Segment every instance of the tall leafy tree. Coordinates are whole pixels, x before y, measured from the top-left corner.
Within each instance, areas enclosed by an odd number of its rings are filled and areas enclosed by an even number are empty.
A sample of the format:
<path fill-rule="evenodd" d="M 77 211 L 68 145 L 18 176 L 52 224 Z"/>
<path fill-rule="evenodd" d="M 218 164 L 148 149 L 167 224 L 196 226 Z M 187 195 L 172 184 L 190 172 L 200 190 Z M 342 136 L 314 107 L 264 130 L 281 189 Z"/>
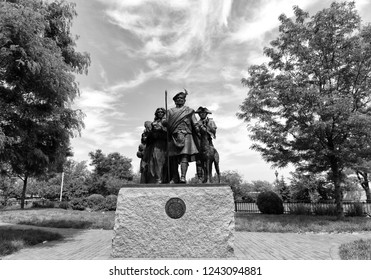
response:
<path fill-rule="evenodd" d="M 299 170 L 291 173 L 290 183 L 289 187 L 291 199 L 295 201 L 306 202 L 311 202 L 328 201 L 333 199 L 334 195 L 334 191 L 333 186 L 326 177 L 319 174 L 309 173 L 304 173 Z"/>
<path fill-rule="evenodd" d="M 17 196 L 17 191 L 15 187 L 15 179 L 13 178 L 11 178 L 2 174 L 0 174 L 0 208 L 3 204 L 3 206 L 6 206 L 9 198 L 11 198 Z"/>
<path fill-rule="evenodd" d="M 92 183 L 89 191 L 91 194 L 95 193 L 105 195 L 113 194 L 117 194 L 121 186 L 126 183 L 133 180 L 134 175 L 132 169 L 131 159 L 121 155 L 120 153 L 116 152 L 106 155 L 99 149 L 94 152 L 90 152 L 89 155 L 91 159 L 91 164 L 94 168 L 92 175 Z"/>
<path fill-rule="evenodd" d="M 262 180 L 256 180 L 251 182 L 250 187 L 251 191 L 256 192 L 262 192 L 269 191 L 273 191 L 273 186 L 270 182 Z"/>
<path fill-rule="evenodd" d="M 0 140 L 4 148 L 0 150 L 0 161 L 10 163 L 11 171 L 19 176 L 24 182 L 22 195 L 21 208 L 23 208 L 28 178 L 44 174 L 50 166 L 59 167 L 68 153 L 69 139 L 83 127 L 82 119 L 83 115 L 81 111 L 71 109 L 71 104 L 79 91 L 74 74 L 87 73 L 87 69 L 90 63 L 90 56 L 86 53 L 80 53 L 75 50 L 75 38 L 70 31 L 73 19 L 77 15 L 73 4 L 63 1 L 17 0 L 0 1 L 0 129 L 6 138 Z"/>
<path fill-rule="evenodd" d="M 86 196 L 88 192 L 88 185 L 91 178 L 91 173 L 88 169 L 85 161 L 77 162 L 70 159 L 64 165 L 64 178 L 63 197 L 69 200 L 73 198 L 78 198 Z"/>
<path fill-rule="evenodd" d="M 236 187 L 242 184 L 243 180 L 242 175 L 235 170 L 228 170 L 221 172 L 220 177 L 220 179 L 221 183 L 225 183 L 232 187 Z M 214 176 L 216 179 L 216 174 Z"/>
<path fill-rule="evenodd" d="M 330 7 L 322 10 L 312 16 L 298 7 L 294 7 L 294 18 L 289 18 L 283 14 L 279 18 L 280 22 L 278 38 L 271 42 L 271 46 L 263 50 L 270 60 L 268 65 L 254 65 L 248 68 L 249 77 L 242 79 L 242 83 L 250 89 L 237 116 L 246 121 L 254 143 L 252 148 L 260 152 L 265 160 L 280 168 L 290 163 L 304 171 L 319 172 L 328 171 L 334 184 L 338 218 L 343 217 L 342 192 L 342 171 L 360 158 L 369 159 L 371 154 L 370 144 L 371 134 L 371 109 L 370 105 L 371 73 L 371 25 L 361 25 L 361 19 L 356 10 L 354 2 L 334 3 Z"/>
<path fill-rule="evenodd" d="M 286 183 L 283 176 L 282 175 L 280 180 L 277 179 L 274 184 L 274 189 L 277 194 L 279 194 L 283 201 L 286 202 L 290 200 L 291 196 L 290 189 L 288 185 Z"/>
<path fill-rule="evenodd" d="M 240 187 L 243 182 L 243 178 L 242 175 L 235 170 L 227 170 L 220 173 L 220 182 L 226 184 L 230 186 L 233 192 L 234 199 L 237 200 L 241 197 L 243 197 L 243 192 Z M 214 179 L 212 181 L 216 182 L 217 178 L 217 175 L 215 174 L 212 179 Z"/>

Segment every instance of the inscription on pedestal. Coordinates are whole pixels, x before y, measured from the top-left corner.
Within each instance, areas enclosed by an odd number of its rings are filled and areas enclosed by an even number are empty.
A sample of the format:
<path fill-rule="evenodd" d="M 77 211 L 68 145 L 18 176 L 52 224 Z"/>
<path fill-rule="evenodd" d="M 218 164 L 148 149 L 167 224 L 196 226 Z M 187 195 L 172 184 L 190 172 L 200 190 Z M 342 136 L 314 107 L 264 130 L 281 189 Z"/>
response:
<path fill-rule="evenodd" d="M 179 198 L 172 198 L 168 200 L 165 206 L 165 211 L 168 216 L 173 219 L 177 219 L 181 218 L 184 214 L 186 210 L 186 206 L 183 200 Z"/>

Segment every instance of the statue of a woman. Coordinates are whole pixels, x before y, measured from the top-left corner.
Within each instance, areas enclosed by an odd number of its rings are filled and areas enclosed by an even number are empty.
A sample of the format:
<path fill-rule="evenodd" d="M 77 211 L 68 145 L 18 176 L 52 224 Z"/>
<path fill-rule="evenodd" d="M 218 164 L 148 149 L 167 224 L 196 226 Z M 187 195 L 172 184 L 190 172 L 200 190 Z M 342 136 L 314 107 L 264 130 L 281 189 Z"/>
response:
<path fill-rule="evenodd" d="M 159 184 L 164 182 L 166 177 L 166 156 L 167 134 L 166 129 L 163 125 L 165 118 L 166 110 L 163 108 L 158 108 L 155 112 L 155 117 L 153 122 L 149 125 L 148 121 L 145 123 L 146 128 L 142 135 L 142 152 L 140 157 L 142 158 L 141 167 L 141 183 L 155 183 Z"/>

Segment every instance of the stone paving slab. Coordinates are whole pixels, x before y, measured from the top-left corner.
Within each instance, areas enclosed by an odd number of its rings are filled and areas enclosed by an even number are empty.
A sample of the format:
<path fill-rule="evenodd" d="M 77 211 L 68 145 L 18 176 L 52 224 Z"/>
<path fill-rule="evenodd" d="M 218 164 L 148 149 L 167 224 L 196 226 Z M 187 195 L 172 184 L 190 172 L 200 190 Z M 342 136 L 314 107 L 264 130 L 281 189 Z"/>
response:
<path fill-rule="evenodd" d="M 26 228 L 45 230 L 61 233 L 65 238 L 62 240 L 47 242 L 39 244 L 26 248 L 7 256 L 2 257 L 3 260 L 106 260 L 110 259 L 111 245 L 111 241 L 113 234 L 112 230 L 91 229 L 87 230 L 73 229 L 65 229 L 29 226 L 25 225 L 13 225 L 0 223 L 0 227 L 8 227 L 21 228 L 28 229 Z"/>
<path fill-rule="evenodd" d="M 353 233 L 340 233 L 336 234 L 328 233 L 306 233 L 302 234 L 294 233 L 278 233 L 244 232 L 236 232 L 235 243 L 235 252 L 238 259 L 257 260 L 340 260 L 338 251 L 340 244 L 351 242 L 362 238 L 367 239 L 371 238 L 371 232 Z"/>
<path fill-rule="evenodd" d="M 340 259 L 338 253 L 338 247 L 342 244 L 363 238 L 364 239 L 371 238 L 371 232 L 330 234 L 326 233 L 322 234 L 308 233 L 304 234 L 290 233 L 272 233 L 250 232 L 235 232 L 235 254 L 237 259 L 250 260 L 323 260 Z M 5 226 L 10 226 L 18 228 L 37 228 L 61 233 L 65 236 L 64 240 L 48 242 L 23 249 L 15 253 L 1 258 L 4 260 L 107 260 L 111 259 L 111 243 L 113 235 L 113 230 L 89 230 L 67 229 L 45 228 L 21 225 L 13 225 L 0 223 L 0 227 Z"/>

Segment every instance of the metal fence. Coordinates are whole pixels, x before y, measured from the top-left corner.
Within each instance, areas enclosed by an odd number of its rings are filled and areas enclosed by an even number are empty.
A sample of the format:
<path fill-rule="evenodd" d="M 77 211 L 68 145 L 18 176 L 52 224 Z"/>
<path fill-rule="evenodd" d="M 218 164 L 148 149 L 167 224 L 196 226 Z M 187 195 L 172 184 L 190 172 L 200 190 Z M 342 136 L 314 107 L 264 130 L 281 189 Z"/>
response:
<path fill-rule="evenodd" d="M 33 202 L 37 203 L 41 205 L 44 205 L 49 202 L 49 200 L 37 198 L 38 199 L 25 199 L 24 204 L 26 206 L 32 205 Z M 5 203 L 2 200 L 3 206 L 16 206 L 21 204 L 21 200 L 19 199 L 14 200 L 13 199 L 9 200 Z M 53 202 L 57 200 L 52 200 Z"/>
<path fill-rule="evenodd" d="M 317 203 L 295 202 L 284 202 L 284 213 L 287 214 L 291 212 L 289 211 L 295 208 L 302 207 L 308 209 L 314 214 L 315 209 L 323 208 L 321 209 L 327 209 L 336 207 L 336 204 L 331 202 L 327 203 Z M 235 201 L 235 212 L 256 213 L 260 213 L 260 212 L 256 203 L 247 202 L 239 201 Z M 362 204 L 363 208 L 366 213 L 371 214 L 371 203 L 361 202 L 343 202 L 343 209 L 345 213 L 351 210 L 352 206 L 353 208 L 355 204 Z"/>

